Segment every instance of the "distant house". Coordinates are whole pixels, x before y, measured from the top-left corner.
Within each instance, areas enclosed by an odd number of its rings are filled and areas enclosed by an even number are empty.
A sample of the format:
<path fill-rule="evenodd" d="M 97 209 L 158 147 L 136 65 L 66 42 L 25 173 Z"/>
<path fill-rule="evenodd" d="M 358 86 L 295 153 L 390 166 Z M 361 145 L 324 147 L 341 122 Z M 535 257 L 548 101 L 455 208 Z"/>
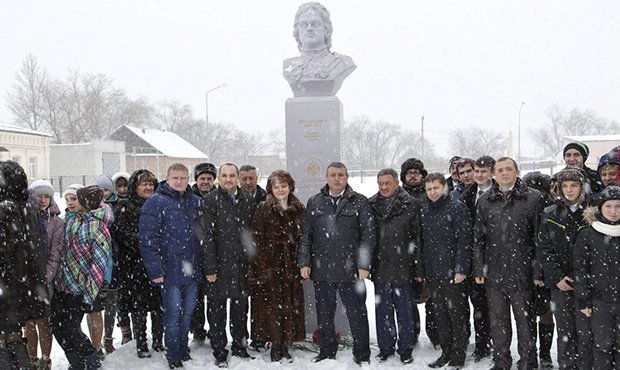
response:
<path fill-rule="evenodd" d="M 177 162 L 185 164 L 191 172 L 196 164 L 206 161 L 207 157 L 204 153 L 174 133 L 151 128 L 139 128 L 126 125 L 122 125 L 113 132 L 108 138 L 111 140 L 125 141 L 126 163 L 127 172 L 132 172 L 137 169 L 144 168 L 148 169 L 157 175 L 160 180 L 165 178 L 167 168 L 172 164 Z"/>
<path fill-rule="evenodd" d="M 110 176 L 117 172 L 122 172 L 126 171 L 125 162 L 125 146 L 123 142 L 107 140 L 92 140 L 92 142 L 72 144 L 50 144 L 50 179 L 56 191 L 62 193 L 67 186 L 76 183 L 84 185 L 91 184 L 95 177 L 102 174 Z"/>
<path fill-rule="evenodd" d="M 12 160 L 19 163 L 25 169 L 28 176 L 29 180 L 38 179 L 45 179 L 49 178 L 49 151 L 48 147 L 53 135 L 51 134 L 33 130 L 18 126 L 4 123 L 0 123 L 0 160 Z"/>

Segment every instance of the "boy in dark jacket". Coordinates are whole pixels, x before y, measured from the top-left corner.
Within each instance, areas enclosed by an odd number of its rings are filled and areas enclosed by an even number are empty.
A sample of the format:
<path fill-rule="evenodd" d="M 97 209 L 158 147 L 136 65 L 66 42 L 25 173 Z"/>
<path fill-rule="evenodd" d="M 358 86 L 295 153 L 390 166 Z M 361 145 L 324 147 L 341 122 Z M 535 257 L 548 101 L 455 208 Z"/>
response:
<path fill-rule="evenodd" d="M 590 317 L 594 340 L 592 369 L 598 370 L 609 369 L 620 364 L 620 335 L 618 325 L 620 318 L 620 288 L 618 283 L 620 279 L 620 187 L 612 185 L 605 188 L 600 194 L 600 202 L 598 208 L 591 212 L 586 211 L 588 220 L 591 221 L 591 227 L 586 228 L 579 234 L 576 245 L 575 272 L 575 286 L 577 306 L 583 315 Z"/>
<path fill-rule="evenodd" d="M 475 333 L 475 349 L 472 355 L 476 363 L 490 355 L 490 347 L 491 343 L 490 334 L 490 327 L 488 306 L 485 285 L 476 284 L 474 277 L 469 277 L 465 283 L 468 288 L 469 298 L 473 307 L 473 318 Z M 473 221 L 476 217 L 476 206 L 479 199 L 483 194 L 493 186 L 494 182 L 493 178 L 495 161 L 491 156 L 480 156 L 474 163 L 473 168 L 473 176 L 474 184 L 466 188 L 461 195 L 460 199 L 467 207 L 471 217 L 473 231 Z"/>
<path fill-rule="evenodd" d="M 420 207 L 419 202 L 399 186 L 398 175 L 394 169 L 382 169 L 377 176 L 379 192 L 369 199 L 376 221 L 377 244 L 374 253 L 371 274 L 375 287 L 376 330 L 380 352 L 377 357 L 384 362 L 394 353 L 398 333 L 398 352 L 402 363 L 407 364 L 413 361 L 411 353 L 416 340 L 414 332 L 414 307 L 412 297 L 412 286 L 415 264 L 415 249 L 420 245 Z M 398 331 L 394 321 L 395 312 L 398 320 Z"/>
<path fill-rule="evenodd" d="M 445 194 L 446 180 L 441 173 L 432 173 L 426 177 L 425 184 L 428 201 L 423 204 L 421 213 L 422 235 L 422 242 L 420 250 L 419 268 L 416 272 L 418 279 L 425 278 L 435 306 L 438 331 L 442 355 L 428 366 L 432 368 L 439 368 L 449 363 L 452 369 L 459 369 L 464 366 L 468 339 L 468 328 L 469 308 L 467 294 L 467 286 L 463 282 L 470 271 L 471 261 L 472 232 L 471 228 L 472 222 L 466 206 L 461 202 L 451 199 Z"/>
<path fill-rule="evenodd" d="M 551 296 L 555 307 L 554 314 L 556 318 L 558 334 L 557 338 L 558 358 L 560 369 L 586 369 L 591 368 L 591 345 L 590 320 L 586 316 L 576 313 L 573 286 L 574 276 L 573 259 L 575 244 L 578 234 L 587 224 L 583 219 L 583 209 L 585 202 L 585 179 L 582 171 L 575 168 L 566 168 L 556 175 L 559 198 L 558 202 L 544 209 L 539 233 L 540 245 L 539 259 L 542 266 L 545 283 L 551 290 Z"/>

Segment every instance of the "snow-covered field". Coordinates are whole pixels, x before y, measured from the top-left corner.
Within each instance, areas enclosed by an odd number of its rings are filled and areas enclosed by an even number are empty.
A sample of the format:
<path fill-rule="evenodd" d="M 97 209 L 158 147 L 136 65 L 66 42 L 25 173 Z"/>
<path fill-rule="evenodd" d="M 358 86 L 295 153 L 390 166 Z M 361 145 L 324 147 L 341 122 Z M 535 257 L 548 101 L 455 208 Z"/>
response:
<path fill-rule="evenodd" d="M 271 363 L 268 352 L 260 354 L 249 352 L 257 358 L 253 360 L 244 360 L 229 356 L 229 368 L 236 370 L 275 369 L 323 369 L 328 368 L 335 370 L 358 369 L 358 365 L 353 362 L 351 348 L 337 352 L 337 360 L 326 360 L 317 364 L 310 362 L 316 354 L 307 350 L 294 349 L 290 351 L 294 359 L 292 364 Z M 118 349 L 102 362 L 102 370 L 140 370 L 144 369 L 163 370 L 168 369 L 167 362 L 163 354 L 152 352 L 153 356 L 149 359 L 137 358 L 135 340 L 121 347 L 121 333 L 119 328 L 115 328 L 114 337 L 114 346 Z M 371 348 L 372 352 L 371 364 L 362 366 L 369 369 L 399 368 L 403 366 L 397 356 L 392 357 L 386 362 L 379 363 L 374 357 L 379 351 L 376 345 L 376 338 L 374 304 L 374 291 L 373 284 L 367 280 L 367 304 L 370 327 Z M 435 350 L 430 343 L 422 326 L 419 344 L 415 347 L 413 352 L 414 362 L 406 367 L 413 369 L 428 369 L 427 364 L 439 357 L 441 353 L 440 349 Z M 193 344 L 190 346 L 192 360 L 184 363 L 186 370 L 216 369 L 212 352 L 207 340 L 206 344 L 198 347 Z M 372 195 L 378 190 L 374 178 L 366 178 L 363 184 L 357 179 L 350 179 L 350 184 L 355 190 L 368 196 Z M 68 363 L 60 346 L 54 341 L 52 352 L 52 370 L 63 370 L 69 367 Z M 492 368 L 492 361 L 488 358 L 476 363 L 469 357 L 474 347 L 473 325 L 469 348 L 466 368 L 474 370 Z M 513 363 L 517 362 L 518 356 L 516 348 L 516 333 L 513 320 L 513 336 L 512 347 Z M 60 208 L 64 210 L 64 200 L 57 196 L 56 200 Z M 421 319 L 424 324 L 424 305 L 419 305 Z M 555 336 L 552 351 L 552 359 L 556 362 Z M 85 319 L 83 325 L 84 332 L 88 333 Z"/>

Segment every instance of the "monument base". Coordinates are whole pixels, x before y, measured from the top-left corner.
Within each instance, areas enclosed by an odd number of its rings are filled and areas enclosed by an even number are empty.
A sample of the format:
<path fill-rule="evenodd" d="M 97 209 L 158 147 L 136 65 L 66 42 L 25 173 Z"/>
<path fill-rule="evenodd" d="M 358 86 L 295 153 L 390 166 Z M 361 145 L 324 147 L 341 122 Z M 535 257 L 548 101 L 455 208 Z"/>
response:
<path fill-rule="evenodd" d="M 296 181 L 296 195 L 305 205 L 310 197 L 318 193 L 325 184 L 326 170 L 329 163 L 340 160 L 340 132 L 343 119 L 343 111 L 341 102 L 336 96 L 324 97 L 288 98 L 285 104 L 286 128 L 286 149 L 287 169 Z M 312 281 L 305 281 L 303 285 L 304 289 L 306 325 L 306 331 L 311 334 L 317 327 L 314 291 Z M 351 334 L 344 308 L 338 295 L 338 300 L 335 323 L 337 331 L 342 335 Z"/>
<path fill-rule="evenodd" d="M 286 119 L 286 148 L 287 168 L 296 182 L 296 195 L 304 204 L 313 195 L 319 192 L 321 187 L 325 185 L 325 176 L 327 165 L 334 161 L 340 161 L 340 133 L 343 114 L 342 105 L 338 97 L 314 97 L 310 98 L 288 98 L 285 105 Z"/>

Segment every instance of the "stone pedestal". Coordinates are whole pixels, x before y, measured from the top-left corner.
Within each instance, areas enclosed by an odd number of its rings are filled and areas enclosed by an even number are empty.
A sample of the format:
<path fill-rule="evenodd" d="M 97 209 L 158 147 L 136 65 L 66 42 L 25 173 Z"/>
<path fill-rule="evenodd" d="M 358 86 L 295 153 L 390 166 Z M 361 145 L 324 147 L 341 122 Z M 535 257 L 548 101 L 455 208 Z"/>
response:
<path fill-rule="evenodd" d="M 287 99 L 285 106 L 286 126 L 286 147 L 287 169 L 296 181 L 296 195 L 305 205 L 310 197 L 318 193 L 326 182 L 326 168 L 332 161 L 340 161 L 340 132 L 343 119 L 343 111 L 341 102 L 336 96 L 328 97 L 314 97 L 292 98 Z M 314 295 L 314 291 L 311 280 L 303 283 L 304 290 L 306 325 L 306 330 L 309 334 L 316 329 L 317 325 Z M 342 303 L 339 297 L 336 313 L 336 330 L 344 335 L 350 334 L 350 330 Z"/>
<path fill-rule="evenodd" d="M 286 147 L 287 169 L 292 175 L 296 182 L 296 194 L 302 202 L 306 203 L 309 198 L 320 191 L 321 187 L 325 185 L 325 174 L 327 165 L 331 162 L 340 160 L 340 132 L 343 113 L 341 102 L 336 96 L 330 97 L 292 98 L 287 99 L 285 106 L 286 118 Z"/>

